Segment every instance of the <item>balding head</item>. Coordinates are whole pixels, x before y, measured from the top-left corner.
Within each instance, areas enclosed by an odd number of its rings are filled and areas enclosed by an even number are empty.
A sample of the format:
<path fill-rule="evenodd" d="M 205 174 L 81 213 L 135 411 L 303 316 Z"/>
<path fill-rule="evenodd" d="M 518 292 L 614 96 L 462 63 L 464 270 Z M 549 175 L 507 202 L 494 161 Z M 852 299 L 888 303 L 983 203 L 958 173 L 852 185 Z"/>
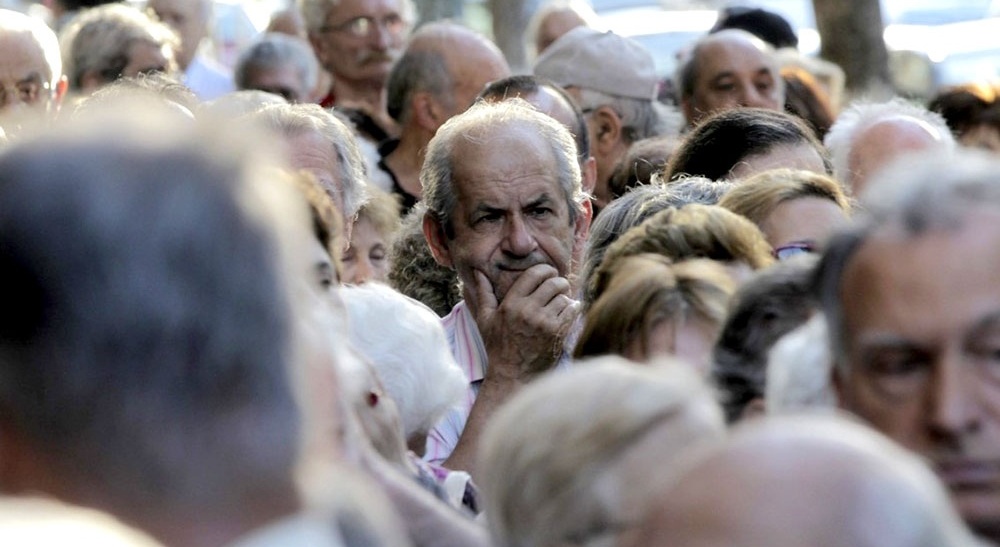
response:
<path fill-rule="evenodd" d="M 729 29 L 707 35 L 697 41 L 686 59 L 679 65 L 676 78 L 680 96 L 680 101 L 685 117 L 690 125 L 694 125 L 709 114 L 738 107 L 756 107 L 782 111 L 785 97 L 784 84 L 779 72 L 779 65 L 772 48 L 760 39 L 745 31 L 736 29 Z"/>
<path fill-rule="evenodd" d="M 5 91 L 0 97 L 0 116 L 7 118 L 24 110 L 30 110 L 34 113 L 52 110 L 65 87 L 61 86 L 62 68 L 58 41 L 54 33 L 41 21 L 17 12 L 0 9 L 0 85 Z M 11 130 L 15 124 L 0 120 L 0 126 Z"/>
<path fill-rule="evenodd" d="M 644 521 L 637 546 L 669 545 L 673 547 L 748 546 L 792 547 L 803 545 L 821 545 L 825 547 L 919 547 L 970 546 L 975 544 L 931 471 L 917 458 L 872 430 L 837 417 L 776 418 L 752 425 L 737 433 L 727 444 L 700 455 L 664 494 Z"/>

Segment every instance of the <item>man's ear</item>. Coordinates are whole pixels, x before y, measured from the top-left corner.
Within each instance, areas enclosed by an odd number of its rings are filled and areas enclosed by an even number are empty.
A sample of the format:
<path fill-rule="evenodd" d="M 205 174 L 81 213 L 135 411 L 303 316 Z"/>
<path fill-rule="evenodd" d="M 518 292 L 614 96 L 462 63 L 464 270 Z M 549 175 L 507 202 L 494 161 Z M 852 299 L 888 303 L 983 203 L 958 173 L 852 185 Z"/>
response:
<path fill-rule="evenodd" d="M 693 105 L 690 100 L 690 97 L 686 97 L 681 99 L 680 103 L 682 111 L 684 115 L 686 121 L 689 126 L 694 126 L 695 124 L 694 120 L 697 118 L 698 111 Z"/>
<path fill-rule="evenodd" d="M 444 112 L 440 105 L 430 93 L 426 92 L 418 92 L 413 94 L 410 105 L 412 118 L 418 126 L 427 131 L 434 133 L 444 122 Z"/>
<path fill-rule="evenodd" d="M 609 156 L 618 147 L 622 138 L 623 127 L 621 119 L 615 111 L 608 106 L 601 106 L 595 110 L 591 117 L 593 121 L 595 129 L 595 141 L 592 145 L 598 153 L 593 155 L 602 157 Z"/>
<path fill-rule="evenodd" d="M 437 262 L 444 267 L 452 268 L 453 266 L 448 245 L 448 240 L 443 227 L 437 219 L 432 214 L 428 213 L 424 215 L 422 226 L 424 235 L 432 254 Z"/>
<path fill-rule="evenodd" d="M 590 199 L 585 199 L 582 204 L 582 210 L 577 217 L 576 221 L 576 225 L 574 229 L 574 256 L 578 255 L 582 257 L 582 252 L 586 244 L 589 234 L 589 230 L 593 214 L 593 207 Z"/>

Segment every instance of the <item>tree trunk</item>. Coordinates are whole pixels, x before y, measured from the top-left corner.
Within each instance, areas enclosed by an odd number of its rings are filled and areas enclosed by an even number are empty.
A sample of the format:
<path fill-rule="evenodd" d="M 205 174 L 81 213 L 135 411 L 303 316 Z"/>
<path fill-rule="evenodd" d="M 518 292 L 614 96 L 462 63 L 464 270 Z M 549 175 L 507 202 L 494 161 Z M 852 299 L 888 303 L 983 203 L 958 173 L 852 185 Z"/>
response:
<path fill-rule="evenodd" d="M 847 97 L 866 96 L 875 99 L 888 98 L 893 93 L 889 75 L 888 56 L 883 37 L 883 24 L 879 0 L 813 0 L 817 29 L 821 37 L 821 57 L 839 65 L 845 72 Z"/>

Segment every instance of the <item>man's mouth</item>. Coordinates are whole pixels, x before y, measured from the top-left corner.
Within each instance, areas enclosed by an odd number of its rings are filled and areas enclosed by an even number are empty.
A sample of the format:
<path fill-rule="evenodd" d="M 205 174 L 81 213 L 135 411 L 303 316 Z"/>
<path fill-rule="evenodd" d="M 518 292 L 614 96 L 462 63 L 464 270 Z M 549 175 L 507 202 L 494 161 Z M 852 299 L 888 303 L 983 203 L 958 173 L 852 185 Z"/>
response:
<path fill-rule="evenodd" d="M 968 490 L 1000 489 L 1000 462 L 987 460 L 957 459 L 951 459 L 937 462 L 934 466 L 938 475 L 951 491 Z"/>

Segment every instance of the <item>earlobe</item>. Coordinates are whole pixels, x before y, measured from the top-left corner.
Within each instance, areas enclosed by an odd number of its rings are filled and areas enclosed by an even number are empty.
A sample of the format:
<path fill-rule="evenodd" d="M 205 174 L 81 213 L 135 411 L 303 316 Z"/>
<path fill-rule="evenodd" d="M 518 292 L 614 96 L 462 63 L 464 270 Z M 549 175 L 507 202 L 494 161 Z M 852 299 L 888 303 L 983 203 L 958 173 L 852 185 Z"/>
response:
<path fill-rule="evenodd" d="M 434 216 L 429 213 L 424 215 L 422 227 L 424 235 L 432 254 L 437 262 L 444 267 L 453 268 L 453 264 L 450 256 L 450 252 L 447 245 L 447 240 L 442 226 Z"/>

